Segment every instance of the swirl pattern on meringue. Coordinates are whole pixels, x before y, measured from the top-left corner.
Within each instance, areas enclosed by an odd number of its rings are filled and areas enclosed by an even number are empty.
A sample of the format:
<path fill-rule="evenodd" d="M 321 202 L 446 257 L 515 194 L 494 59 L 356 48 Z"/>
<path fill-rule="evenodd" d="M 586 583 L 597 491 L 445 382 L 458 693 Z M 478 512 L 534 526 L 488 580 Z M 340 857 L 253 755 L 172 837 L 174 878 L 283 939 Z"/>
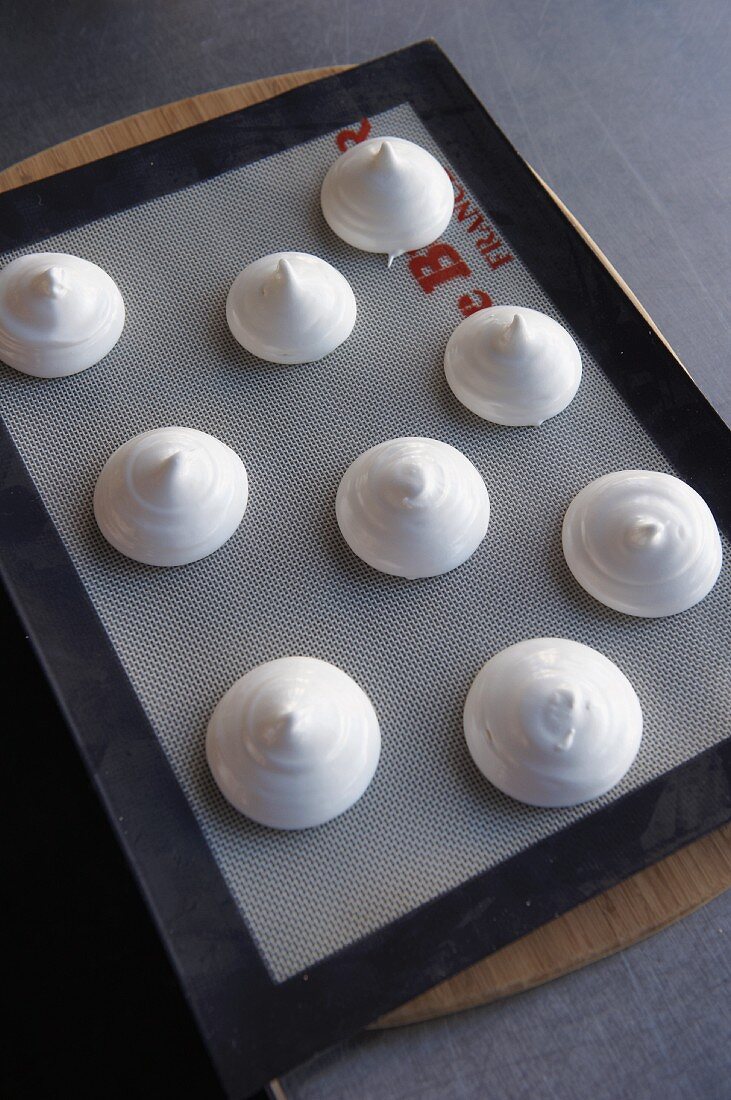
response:
<path fill-rule="evenodd" d="M 431 154 L 413 142 L 394 137 L 369 139 L 348 149 L 329 169 L 321 189 L 321 204 L 324 217 L 335 233 L 349 244 L 364 251 L 389 254 L 389 263 L 398 255 L 429 245 L 441 235 L 450 221 L 454 205 L 454 190 L 448 175 Z"/>
<path fill-rule="evenodd" d="M 629 769 L 639 750 L 643 724 L 641 707 L 633 686 L 617 666 L 604 655 L 582 643 L 560 638 L 535 638 L 518 643 L 499 652 L 481 668 L 471 687 L 464 706 L 464 732 L 470 754 L 480 771 L 493 785 L 515 799 L 533 805 L 547 807 L 572 806 L 598 797 L 616 785 Z"/>
<path fill-rule="evenodd" d="M 377 715 L 366 694 L 349 675 L 328 662 L 308 657 L 288 657 L 261 664 L 238 679 L 217 704 L 208 726 L 206 744 L 207 759 L 214 778 L 224 797 L 239 811 L 258 823 L 278 829 L 298 829 L 321 825 L 347 810 L 361 797 L 373 777 L 379 760 L 381 739 Z"/>
<path fill-rule="evenodd" d="M 243 462 L 230 448 L 212 436 L 194 429 L 179 427 L 165 427 L 142 433 L 127 441 L 111 455 L 98 477 L 94 497 L 94 514 L 102 534 L 115 548 L 128 557 L 148 565 L 175 566 L 191 563 L 217 550 L 231 537 L 243 517 L 248 499 L 248 478 Z"/>
<path fill-rule="evenodd" d="M 251 353 L 266 361 L 284 364 L 300 364 L 318 360 L 331 353 L 350 335 L 356 320 L 356 301 L 349 283 L 334 267 L 318 257 L 298 252 L 282 252 L 268 255 L 250 264 L 240 272 L 229 290 L 226 305 L 227 322 L 234 338 Z"/>
<path fill-rule="evenodd" d="M 76 256 L 60 253 L 36 253 L 17 258 L 0 271 L 0 360 L 22 373 L 43 378 L 65 377 L 81 372 L 105 357 L 119 339 L 125 323 L 125 307 L 119 288 L 112 278 L 96 264 Z"/>
<path fill-rule="evenodd" d="M 473 554 L 486 534 L 490 512 L 488 491 L 478 470 L 460 451 L 443 442 L 423 437 L 402 437 L 383 442 L 360 455 L 343 475 L 336 497 L 336 516 L 343 537 L 355 554 L 372 567 L 388 574 L 414 579 L 439 575 L 459 566 Z"/>
<path fill-rule="evenodd" d="M 445 374 L 450 388 L 461 403 L 482 418 L 495 423 L 515 426 L 540 424 L 564 410 L 573 399 L 579 387 L 582 372 L 580 352 L 572 337 L 559 323 L 545 314 L 527 307 L 495 306 L 474 313 L 459 324 L 448 341 L 444 361 Z"/>
<path fill-rule="evenodd" d="M 564 519 L 562 535 L 563 549 L 568 567 L 579 584 L 596 599 L 615 610 L 635 616 L 658 617 L 684 612 L 708 595 L 720 574 L 723 552 L 718 529 L 708 506 L 695 490 L 673 475 L 653 471 L 627 470 L 607 474 L 586 485 L 571 502 Z"/>

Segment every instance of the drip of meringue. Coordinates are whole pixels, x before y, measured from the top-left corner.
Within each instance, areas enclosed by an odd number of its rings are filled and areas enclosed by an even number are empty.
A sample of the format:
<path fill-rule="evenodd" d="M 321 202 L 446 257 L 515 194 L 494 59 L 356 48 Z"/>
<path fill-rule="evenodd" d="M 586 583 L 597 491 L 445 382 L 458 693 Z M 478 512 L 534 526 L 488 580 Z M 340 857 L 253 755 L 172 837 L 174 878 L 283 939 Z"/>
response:
<path fill-rule="evenodd" d="M 641 706 L 632 685 L 616 665 L 600 652 L 580 643 L 560 638 L 537 638 L 518 643 L 499 652 L 483 666 L 470 688 L 464 708 L 464 730 L 469 752 L 482 774 L 494 785 L 513 798 L 532 805 L 548 807 L 570 806 L 599 797 L 618 783 L 634 761 L 640 745 L 643 724 Z"/>
<path fill-rule="evenodd" d="M 584 486 L 571 503 L 564 518 L 562 538 L 566 563 L 579 584 L 596 599 L 615 610 L 640 617 L 658 617 L 683 612 L 700 601 L 711 591 L 719 575 L 722 562 L 722 549 L 718 529 L 706 503 L 691 487 L 672 475 L 651 471 L 626 470 L 605 475 Z"/>
<path fill-rule="evenodd" d="M 364 562 L 382 572 L 411 579 L 436 576 L 459 566 L 473 554 L 486 534 L 490 515 L 489 497 L 483 479 L 472 463 L 460 452 L 446 443 L 422 437 L 406 437 L 386 441 L 361 454 L 343 475 L 336 497 L 336 516 L 345 541 Z"/>
<path fill-rule="evenodd" d="M 450 387 L 460 402 L 483 419 L 506 425 L 539 425 L 567 407 L 577 392 L 582 374 L 580 353 L 570 334 L 551 317 L 527 307 L 495 306 L 475 312 L 460 323 L 448 341 L 444 361 L 445 374 Z"/>
<path fill-rule="evenodd" d="M 119 288 L 107 273 L 91 262 L 72 255 L 57 253 L 35 253 L 17 258 L 0 271 L 0 360 L 22 373 L 45 378 L 70 376 L 85 370 L 107 355 L 120 337 L 125 321 L 125 308 Z"/>
<path fill-rule="evenodd" d="M 167 427 L 145 432 L 130 439 L 111 455 L 98 477 L 94 497 L 94 513 L 102 534 L 119 552 L 137 561 L 154 566 L 177 566 L 195 561 L 215 551 L 231 537 L 243 517 L 248 499 L 248 479 L 243 462 L 230 448 L 210 435 L 190 428 Z"/>
<path fill-rule="evenodd" d="M 361 797 L 375 773 L 380 753 L 379 722 L 369 698 L 350 676 L 330 663 L 310 657 L 289 657 L 261 664 L 237 680 L 217 704 L 208 726 L 205 752 L 214 778 L 224 797 L 239 811 L 258 823 L 278 829 L 298 829 L 320 825 L 344 812 Z"/>
<path fill-rule="evenodd" d="M 364 251 L 388 254 L 390 264 L 397 255 L 429 245 L 443 233 L 451 218 L 454 204 L 454 191 L 449 177 L 433 156 L 420 146 L 401 138 L 387 137 L 367 140 L 350 148 L 330 167 L 321 188 L 321 204 L 324 217 L 334 232 L 349 244 Z"/>
<path fill-rule="evenodd" d="M 356 301 L 349 283 L 334 267 L 317 257 L 295 251 L 270 254 L 250 264 L 237 276 L 229 291 L 226 306 L 227 321 L 234 338 L 251 353 L 269 362 L 295 364 L 315 361 L 331 353 L 350 335 L 356 320 Z"/>

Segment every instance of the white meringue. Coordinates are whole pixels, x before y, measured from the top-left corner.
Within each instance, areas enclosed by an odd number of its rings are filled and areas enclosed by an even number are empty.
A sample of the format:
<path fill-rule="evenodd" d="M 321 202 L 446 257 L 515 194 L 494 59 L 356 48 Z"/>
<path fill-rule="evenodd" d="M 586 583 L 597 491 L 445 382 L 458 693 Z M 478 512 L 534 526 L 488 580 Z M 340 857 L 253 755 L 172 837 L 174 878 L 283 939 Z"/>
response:
<path fill-rule="evenodd" d="M 473 554 L 486 534 L 490 512 L 488 491 L 479 472 L 462 453 L 444 442 L 422 437 L 404 437 L 385 441 L 361 454 L 343 475 L 336 497 L 336 517 L 345 541 L 364 562 L 382 572 L 411 579 L 436 576 L 459 566 Z"/>
<path fill-rule="evenodd" d="M 118 551 L 137 561 L 154 566 L 176 566 L 190 563 L 211 554 L 225 543 L 235 531 L 244 515 L 248 498 L 248 478 L 243 462 L 230 448 L 212 436 L 194 429 L 182 427 L 164 427 L 139 434 L 126 442 L 111 455 L 99 475 L 94 495 L 94 513 L 102 534 Z"/>
<path fill-rule="evenodd" d="M 280 252 L 263 257 L 244 268 L 233 282 L 227 297 L 226 310 L 227 321 L 234 338 L 251 353 L 271 363 L 298 364 L 315 361 L 329 354 L 350 335 L 356 321 L 356 301 L 349 283 L 334 267 L 318 257 L 298 252 Z"/>
<path fill-rule="evenodd" d="M 506 425 L 538 425 L 565 409 L 577 392 L 582 373 L 580 352 L 570 334 L 550 316 L 526 307 L 495 306 L 480 310 L 462 321 L 449 339 L 444 357 L 444 369 L 449 386 L 460 402 L 483 419 Z"/>
<path fill-rule="evenodd" d="M 464 730 L 468 748 L 477 767 L 490 782 L 513 798 L 532 805 L 548 807 L 570 806 L 599 797 L 619 782 L 634 761 L 640 745 L 643 724 L 641 706 L 632 685 L 616 665 L 601 653 L 581 643 L 559 638 L 539 638 L 522 641 L 499 652 L 481 668 L 469 691 L 464 708 Z"/>
<path fill-rule="evenodd" d="M 350 676 L 330 663 L 310 657 L 287 657 L 259 665 L 236 681 L 217 704 L 207 729 L 206 756 L 214 778 L 224 797 L 238 810 L 256 822 L 278 829 L 298 829 L 320 825 L 349 809 L 367 789 L 378 764 L 381 740 L 378 719 L 369 698 Z"/>
<path fill-rule="evenodd" d="M 44 252 L 18 257 L 0 271 L 0 360 L 19 371 L 36 377 L 51 378 L 67 376 L 83 371 L 107 355 L 120 337 L 125 321 L 125 307 L 120 291 L 113 279 L 94 263 L 72 255 Z"/>
<path fill-rule="evenodd" d="M 721 570 L 722 550 L 718 529 L 708 506 L 695 490 L 675 476 L 654 471 L 626 470 L 607 474 L 586 485 L 571 502 L 563 521 L 562 542 L 567 565 L 580 585 L 598 600 L 614 610 L 641 617 L 659 617 L 683 612 L 704 598 L 712 590 Z"/>
<path fill-rule="evenodd" d="M 395 256 L 430 245 L 441 235 L 450 221 L 454 205 L 454 190 L 448 175 L 431 154 L 416 144 L 400 138 L 372 138 L 348 149 L 328 170 L 321 189 L 321 204 L 324 217 L 334 232 L 349 244 L 364 251 L 389 254 L 389 265 Z"/>

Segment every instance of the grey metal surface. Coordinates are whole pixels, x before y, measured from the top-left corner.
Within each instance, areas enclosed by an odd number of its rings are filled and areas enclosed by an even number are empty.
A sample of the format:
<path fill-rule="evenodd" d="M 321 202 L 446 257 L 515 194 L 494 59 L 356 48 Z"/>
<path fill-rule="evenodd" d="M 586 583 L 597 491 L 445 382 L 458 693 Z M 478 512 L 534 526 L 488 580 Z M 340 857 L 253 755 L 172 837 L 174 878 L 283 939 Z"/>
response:
<path fill-rule="evenodd" d="M 178 0 L 173 11 L 164 0 L 69 2 L 6 0 L 0 7 L 0 158 L 3 165 L 111 119 L 197 92 L 291 69 L 364 60 L 431 34 L 439 40 L 517 147 L 566 202 L 628 281 L 716 407 L 731 421 L 731 344 L 727 306 L 730 296 L 731 154 L 729 136 L 731 9 L 726 0 L 639 2 L 635 0 L 528 0 L 522 3 L 428 0 L 401 5 L 361 1 Z M 303 1096 L 371 1097 L 550 1098 L 596 1095 L 609 1098 L 728 1098 L 731 1037 L 731 976 L 728 971 L 731 894 L 662 935 L 596 967 L 490 1009 L 453 1018 L 439 1043 L 434 1025 L 394 1034 L 364 1040 L 369 1062 L 354 1062 L 349 1048 L 296 1077 Z M 588 1040 L 605 1020 L 610 1044 L 595 1069 L 598 1048 Z M 522 1057 L 534 1021 L 545 1020 L 544 1042 Z M 590 982 L 595 973 L 605 1009 L 599 1015 Z M 402 1071 L 413 1064 L 420 1071 L 415 1078 Z"/>
<path fill-rule="evenodd" d="M 545 986 L 496 1004 L 432 1022 L 390 1032 L 370 1033 L 323 1055 L 280 1082 L 287 1100 L 494 1100 L 722 1100 L 731 1096 L 731 1030 L 729 1024 L 729 988 L 731 984 L 731 916 L 726 898 L 721 898 L 650 940 Z"/>

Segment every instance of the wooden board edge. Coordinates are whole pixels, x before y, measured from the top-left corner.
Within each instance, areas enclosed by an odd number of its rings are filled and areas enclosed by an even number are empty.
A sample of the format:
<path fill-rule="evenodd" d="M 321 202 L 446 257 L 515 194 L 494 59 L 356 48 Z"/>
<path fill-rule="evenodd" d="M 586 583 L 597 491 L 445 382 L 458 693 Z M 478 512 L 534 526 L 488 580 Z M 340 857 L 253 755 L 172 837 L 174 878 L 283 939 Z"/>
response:
<path fill-rule="evenodd" d="M 665 858 L 511 944 L 379 1019 L 370 1027 L 380 1029 L 416 1023 L 493 1002 L 537 986 L 606 957 L 651 936 L 720 895 L 731 886 L 731 825 L 727 825 Z"/>
<path fill-rule="evenodd" d="M 661 930 L 731 887 L 731 824 L 697 841 L 518 940 L 376 1021 L 371 1027 L 388 1028 L 415 1023 L 495 1001 L 529 989 L 616 952 Z M 345 70 L 351 66 L 336 66 L 290 73 L 187 98 L 109 124 L 42 151 L 0 172 L 0 192 L 79 166 L 265 100 L 302 85 Z M 545 182 L 537 178 L 672 353 L 671 349 L 641 304 L 586 231 Z"/>
<path fill-rule="evenodd" d="M 684 370 L 689 373 L 675 351 L 647 312 L 642 304 L 629 286 L 583 226 L 567 207 L 553 190 L 531 166 L 527 165 L 531 172 L 557 205 L 608 272 L 617 283 L 673 357 Z"/>
<path fill-rule="evenodd" d="M 269 99 L 295 88 L 345 70 L 352 66 L 332 66 L 325 68 L 292 72 L 189 97 L 118 120 L 77 136 L 30 156 L 0 172 L 0 193 L 91 162 Z"/>

